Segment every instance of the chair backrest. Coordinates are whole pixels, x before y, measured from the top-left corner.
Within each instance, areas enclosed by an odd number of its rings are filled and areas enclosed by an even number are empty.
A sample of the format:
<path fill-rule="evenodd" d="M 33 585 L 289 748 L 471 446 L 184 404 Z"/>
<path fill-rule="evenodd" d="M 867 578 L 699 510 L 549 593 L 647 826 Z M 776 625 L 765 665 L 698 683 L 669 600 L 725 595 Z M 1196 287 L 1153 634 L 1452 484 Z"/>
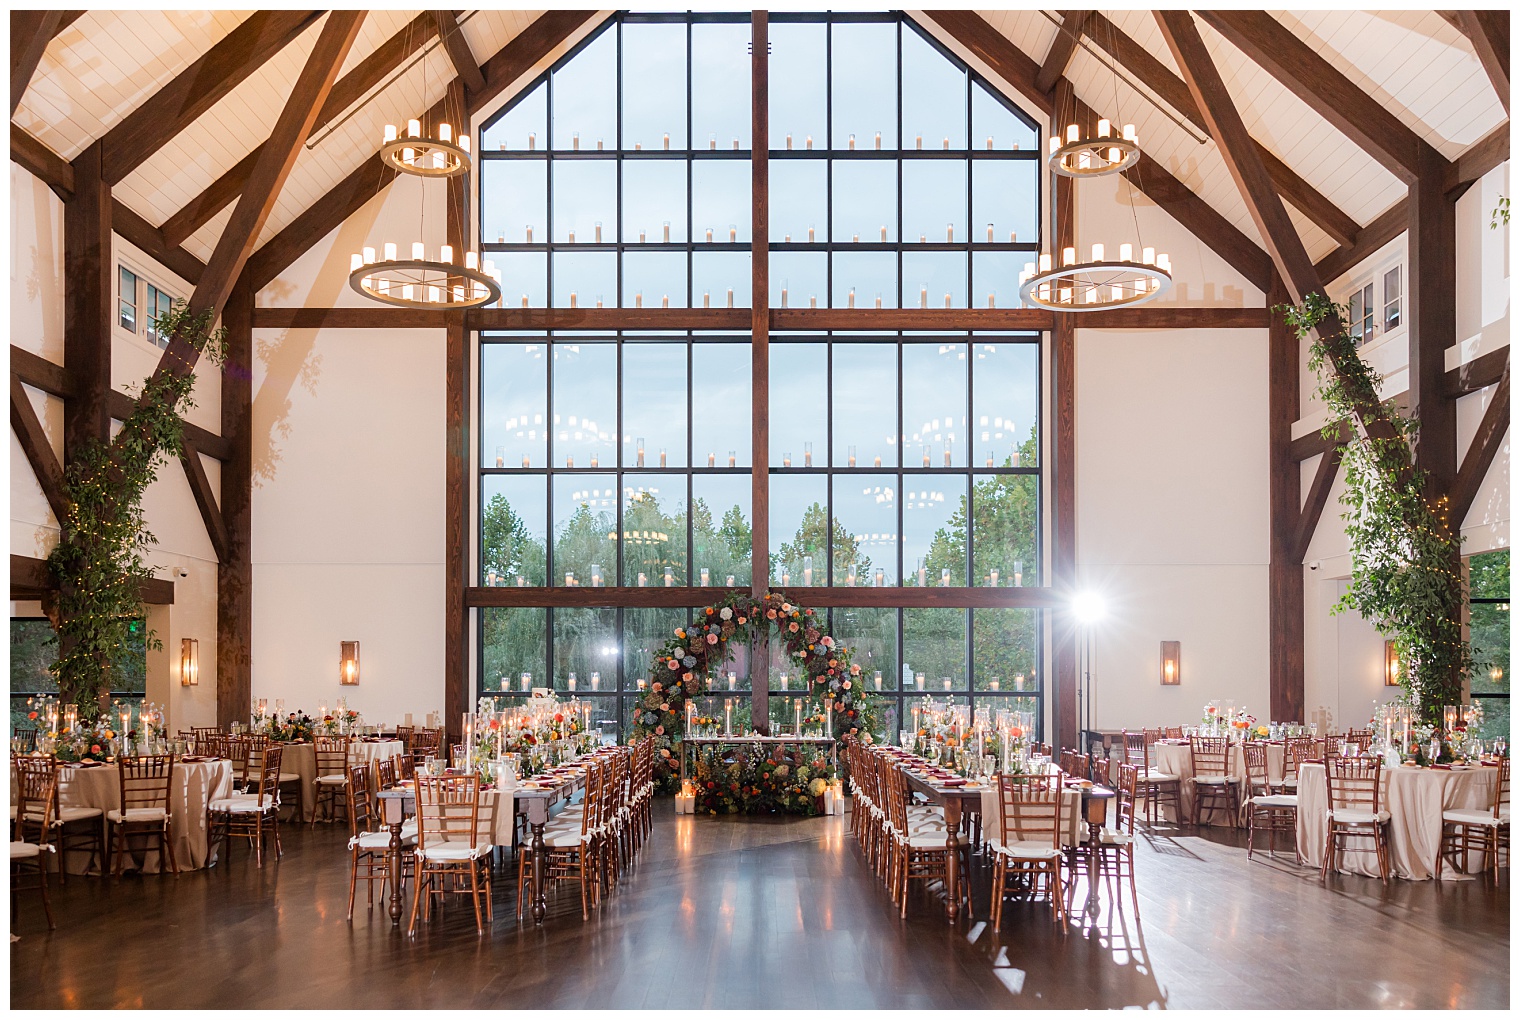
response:
<path fill-rule="evenodd" d="M 196 739 L 201 739 L 206 737 L 224 735 L 222 730 L 218 727 L 214 726 L 208 727 L 202 727 L 192 726 L 191 731 Z"/>
<path fill-rule="evenodd" d="M 28 754 L 36 750 L 38 732 L 37 728 L 18 727 L 13 730 L 13 736 L 19 740 L 19 749 L 21 753 Z"/>
<path fill-rule="evenodd" d="M 411 750 L 413 754 L 420 757 L 430 753 L 436 755 L 442 747 L 443 733 L 441 729 L 431 729 L 423 728 L 414 733 Z"/>
<path fill-rule="evenodd" d="M 1163 728 L 1147 728 L 1143 731 L 1145 744 L 1149 746 L 1166 737 L 1167 731 Z"/>
<path fill-rule="evenodd" d="M 1284 749 L 1284 777 L 1297 779 L 1299 767 L 1303 762 L 1321 756 L 1321 741 L 1314 737 L 1290 737 L 1285 740 Z"/>
<path fill-rule="evenodd" d="M 1228 776 L 1228 759 L 1230 746 L 1228 738 L 1195 737 L 1190 738 L 1190 751 L 1194 776 Z"/>
<path fill-rule="evenodd" d="M 1164 734 L 1166 739 L 1182 739 L 1184 735 L 1182 726 L 1174 726 L 1164 728 Z"/>
<path fill-rule="evenodd" d="M 121 806 L 124 811 L 143 808 L 161 808 L 168 812 L 170 805 L 170 792 L 174 767 L 173 755 L 145 755 L 125 757 L 118 760 L 120 796 Z"/>
<path fill-rule="evenodd" d="M 15 761 L 17 780 L 16 826 L 18 839 L 28 842 L 44 843 L 55 818 L 58 798 L 59 767 L 52 755 L 17 757 Z"/>
<path fill-rule="evenodd" d="M 396 736 L 403 744 L 404 751 L 409 753 L 412 749 L 412 743 L 415 733 L 415 727 L 411 726 L 397 726 L 396 731 Z"/>
<path fill-rule="evenodd" d="M 428 844 L 461 843 L 474 847 L 478 845 L 479 776 L 471 775 L 418 776 L 415 784 L 418 825 L 418 850 L 423 850 Z"/>
<path fill-rule="evenodd" d="M 280 745 L 267 746 L 263 751 L 258 770 L 257 802 L 260 809 L 264 808 L 267 796 L 269 804 L 278 805 L 279 782 L 284 748 Z"/>
<path fill-rule="evenodd" d="M 415 759 L 412 754 L 406 753 L 395 758 L 396 778 L 401 779 L 411 779 L 415 777 Z"/>
<path fill-rule="evenodd" d="M 314 751 L 317 777 L 344 775 L 348 766 L 350 743 L 350 737 L 317 736 L 314 740 Z"/>
<path fill-rule="evenodd" d="M 1121 832 L 1133 835 L 1135 818 L 1135 807 L 1140 769 L 1133 765 L 1125 764 L 1120 766 L 1117 790 L 1116 824 Z"/>
<path fill-rule="evenodd" d="M 262 764 L 265 752 L 271 745 L 271 740 L 267 734 L 247 734 L 248 750 L 243 772 L 243 780 L 245 787 L 257 782 L 262 770 Z"/>
<path fill-rule="evenodd" d="M 371 773 L 368 765 L 360 764 L 349 767 L 346 772 L 346 800 L 351 832 L 351 836 L 357 837 L 360 833 L 372 831 L 378 826 L 374 811 L 373 792 L 370 787 Z"/>
<path fill-rule="evenodd" d="M 395 786 L 397 779 L 397 758 L 384 758 L 376 761 L 375 767 L 378 790 L 386 790 Z"/>
<path fill-rule="evenodd" d="M 1267 744 L 1250 740 L 1243 745 L 1243 752 L 1247 784 L 1247 796 L 1265 795 L 1271 792 L 1268 770 L 1268 761 Z"/>
<path fill-rule="evenodd" d="M 1508 807 L 1510 802 L 1510 761 L 1507 757 L 1501 759 L 1498 768 L 1498 775 L 1496 779 L 1493 807 L 1495 819 L 1501 817 L 1504 809 Z"/>
<path fill-rule="evenodd" d="M 1326 757 L 1327 804 L 1332 809 L 1366 810 L 1375 814 L 1379 809 L 1381 793 L 1381 776 L 1382 760 L 1377 758 L 1353 758 L 1340 756 Z"/>
<path fill-rule="evenodd" d="M 1060 843 L 1063 790 L 1057 775 L 1015 775 L 999 774 L 998 779 L 1000 804 L 1002 809 L 1001 836 L 1004 845 L 1011 846 L 1020 842 L 1049 843 L 1052 848 L 1059 848 Z"/>
<path fill-rule="evenodd" d="M 1125 730 L 1123 734 L 1125 757 L 1125 762 L 1144 772 L 1149 772 L 1149 746 L 1144 732 L 1132 732 Z"/>
<path fill-rule="evenodd" d="M 1031 753 L 1033 754 L 1046 756 L 1047 758 L 1051 756 L 1051 745 L 1048 743 L 1036 743 L 1031 743 Z"/>
<path fill-rule="evenodd" d="M 233 773 L 239 783 L 246 786 L 248 763 L 251 752 L 251 738 L 247 735 L 225 737 L 222 742 L 222 750 L 231 763 Z"/>

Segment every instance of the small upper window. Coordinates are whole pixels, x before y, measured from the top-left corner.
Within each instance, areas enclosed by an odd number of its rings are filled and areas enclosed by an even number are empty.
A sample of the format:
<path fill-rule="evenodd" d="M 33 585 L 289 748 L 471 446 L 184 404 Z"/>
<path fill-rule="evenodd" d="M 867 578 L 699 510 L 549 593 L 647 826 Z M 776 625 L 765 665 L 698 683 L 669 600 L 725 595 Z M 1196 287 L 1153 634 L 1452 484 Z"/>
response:
<path fill-rule="evenodd" d="M 1402 291 L 1401 266 L 1397 266 L 1383 274 L 1383 331 L 1387 332 L 1398 327 L 1402 320 Z"/>
<path fill-rule="evenodd" d="M 163 348 L 167 348 L 170 337 L 158 330 L 158 323 L 161 317 L 168 313 L 172 306 L 172 297 L 151 284 L 145 284 L 145 299 L 146 333 L 148 340 Z"/>
<path fill-rule="evenodd" d="M 1374 309 L 1373 286 L 1371 282 L 1353 292 L 1350 302 L 1350 334 L 1360 346 L 1370 341 L 1374 332 Z"/>
<path fill-rule="evenodd" d="M 137 333 L 138 309 L 138 277 L 124 266 L 119 266 L 118 321 L 121 328 L 133 333 Z"/>

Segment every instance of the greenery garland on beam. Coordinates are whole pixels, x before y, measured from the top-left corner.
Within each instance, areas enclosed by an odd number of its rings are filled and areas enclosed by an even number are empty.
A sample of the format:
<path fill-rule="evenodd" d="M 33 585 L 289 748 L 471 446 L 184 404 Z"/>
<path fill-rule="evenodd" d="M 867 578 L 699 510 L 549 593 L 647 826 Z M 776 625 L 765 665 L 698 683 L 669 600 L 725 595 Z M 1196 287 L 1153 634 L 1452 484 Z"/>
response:
<path fill-rule="evenodd" d="M 851 651 L 823 631 L 814 610 L 796 605 L 775 592 L 756 597 L 745 593 L 732 593 L 722 601 L 699 611 L 694 622 L 676 629 L 673 636 L 652 653 L 648 688 L 635 704 L 632 734 L 637 739 L 653 734 L 658 746 L 656 774 L 662 788 L 673 789 L 685 723 L 685 707 L 688 699 L 706 695 L 704 679 L 731 660 L 733 642 L 748 643 L 762 627 L 770 628 L 785 648 L 785 656 L 807 683 L 807 690 L 823 707 L 832 706 L 833 735 L 837 741 L 853 734 L 868 742 L 876 721 L 871 697 L 861 682 L 861 667 L 851 661 Z"/>
<path fill-rule="evenodd" d="M 131 622 L 143 614 L 139 583 L 154 576 L 140 555 L 143 548 L 157 541 L 147 528 L 141 500 L 163 464 L 183 450 L 183 414 L 193 406 L 194 373 L 164 373 L 149 378 L 113 443 L 92 439 L 71 452 L 63 486 L 68 509 L 60 525 L 59 540 L 46 561 L 58 589 L 48 608 L 59 639 L 59 655 L 51 668 L 63 701 L 77 705 L 82 719 L 95 719 L 128 650 Z M 212 314 L 191 315 L 183 301 L 155 321 L 155 329 L 163 336 L 181 335 L 214 364 L 222 363 L 225 347 L 225 329 L 211 330 Z M 158 650 L 162 644 L 150 633 L 147 647 Z"/>
<path fill-rule="evenodd" d="M 1461 621 L 1466 597 L 1460 562 L 1461 535 L 1449 518 L 1448 496 L 1441 495 L 1433 506 L 1424 493 L 1425 473 L 1411 467 L 1411 443 L 1418 433 L 1418 422 L 1399 413 L 1392 401 L 1381 401 L 1378 395 L 1383 379 L 1359 355 L 1355 340 L 1341 328 L 1313 340 L 1309 366 L 1320 378 L 1317 395 L 1326 405 L 1328 422 L 1320 434 L 1338 442 L 1346 486 L 1340 498 L 1352 563 L 1351 585 L 1332 611 L 1354 610 L 1394 641 L 1403 670 L 1402 686 L 1405 696 L 1426 722 L 1439 724 L 1442 706 L 1461 702 L 1464 679 L 1473 665 L 1469 642 L 1463 637 Z M 1318 294 L 1310 294 L 1301 306 L 1278 306 L 1299 338 L 1308 337 L 1325 318 L 1347 322 L 1347 310 Z M 1381 405 L 1392 430 L 1390 436 L 1375 438 L 1355 425 L 1342 431 L 1342 422 L 1355 423 L 1357 410 Z"/>

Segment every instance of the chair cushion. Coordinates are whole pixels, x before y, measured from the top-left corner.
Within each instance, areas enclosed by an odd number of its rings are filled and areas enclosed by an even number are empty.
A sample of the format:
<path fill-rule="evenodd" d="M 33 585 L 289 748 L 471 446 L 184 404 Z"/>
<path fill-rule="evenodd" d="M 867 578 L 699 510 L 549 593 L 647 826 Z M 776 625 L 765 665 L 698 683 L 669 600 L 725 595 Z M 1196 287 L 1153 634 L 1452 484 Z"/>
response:
<path fill-rule="evenodd" d="M 1501 816 L 1496 819 L 1490 810 L 1473 808 L 1465 809 L 1449 809 L 1443 812 L 1443 822 L 1477 826 L 1484 826 L 1507 825 L 1509 821 L 1507 807 L 1501 807 Z"/>
<path fill-rule="evenodd" d="M 480 858 L 490 853 L 493 847 L 489 844 L 473 846 L 460 842 L 446 842 L 429 845 L 418 851 L 419 855 L 430 861 L 462 861 Z"/>
<path fill-rule="evenodd" d="M 112 809 L 106 812 L 107 819 L 114 823 L 120 823 L 124 821 L 130 823 L 162 821 L 167 819 L 167 810 L 159 807 L 129 808 L 125 813 L 118 809 Z"/>
<path fill-rule="evenodd" d="M 1275 794 L 1251 797 L 1247 803 L 1259 807 L 1282 808 L 1297 808 L 1298 799 L 1296 794 Z"/>
<path fill-rule="evenodd" d="M 1345 824 L 1369 824 L 1387 822 L 1391 817 L 1390 812 L 1379 809 L 1374 820 L 1372 812 L 1366 810 L 1342 808 L 1330 810 L 1330 816 L 1333 821 Z"/>
<path fill-rule="evenodd" d="M 317 784 L 324 785 L 342 786 L 346 784 L 347 780 L 346 776 L 336 774 L 318 777 L 313 781 Z M 284 781 L 282 776 L 282 782 Z"/>
<path fill-rule="evenodd" d="M 1011 844 L 1004 844 L 994 841 L 994 849 L 997 854 L 1019 860 L 1033 861 L 1038 860 L 1058 860 L 1063 856 L 1062 851 L 1043 841 L 1033 840 L 1024 840 Z"/>
<path fill-rule="evenodd" d="M 356 837 L 351 838 L 349 846 L 367 850 L 387 850 L 391 844 L 391 834 L 387 829 L 382 831 L 361 833 Z M 415 843 L 415 833 L 409 836 L 403 833 L 401 839 L 402 846 L 408 846 Z"/>
<path fill-rule="evenodd" d="M 910 833 L 906 841 L 909 847 L 916 851 L 947 850 L 947 835 L 941 830 L 940 832 L 928 832 Z M 957 834 L 955 840 L 957 846 L 965 846 L 966 840 L 963 835 Z"/>
<path fill-rule="evenodd" d="M 301 778 L 300 774 L 280 772 L 278 782 L 282 784 L 294 782 L 299 782 Z"/>
<path fill-rule="evenodd" d="M 40 855 L 41 849 L 37 844 L 13 841 L 10 845 L 10 859 L 15 860 L 35 858 Z"/>
<path fill-rule="evenodd" d="M 549 847 L 558 848 L 567 848 L 579 846 L 583 841 L 582 834 L 578 827 L 573 829 L 553 830 L 546 830 L 544 837 L 544 844 Z M 588 840 L 592 837 L 588 833 L 584 839 Z"/>
<path fill-rule="evenodd" d="M 250 813 L 255 814 L 275 809 L 279 807 L 278 799 L 267 796 L 263 799 L 262 807 L 259 802 L 259 797 L 255 794 L 244 794 L 212 800 L 208 809 L 214 812 L 237 813 L 237 814 Z"/>
<path fill-rule="evenodd" d="M 1150 782 L 1173 782 L 1179 779 L 1178 775 L 1155 771 L 1149 771 L 1140 777 L 1141 781 Z"/>
<path fill-rule="evenodd" d="M 1235 777 L 1211 775 L 1193 776 L 1193 780 L 1196 784 L 1203 785 L 1224 785 L 1236 782 Z"/>
<path fill-rule="evenodd" d="M 67 824 L 81 820 L 99 818 L 104 814 L 100 808 L 86 807 L 63 806 L 59 811 L 54 824 Z"/>
<path fill-rule="evenodd" d="M 1105 828 L 1100 832 L 1100 842 L 1107 845 L 1124 846 L 1132 844 L 1134 840 L 1131 834 Z"/>

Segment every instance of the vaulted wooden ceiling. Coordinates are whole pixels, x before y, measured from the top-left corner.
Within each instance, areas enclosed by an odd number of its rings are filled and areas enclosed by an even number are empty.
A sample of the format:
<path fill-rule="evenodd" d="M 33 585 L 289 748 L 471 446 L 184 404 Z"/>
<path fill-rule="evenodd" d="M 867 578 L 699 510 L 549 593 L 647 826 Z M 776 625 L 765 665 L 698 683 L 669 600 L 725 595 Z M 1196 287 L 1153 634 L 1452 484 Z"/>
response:
<path fill-rule="evenodd" d="M 181 270 L 209 260 L 268 134 L 315 45 L 325 19 L 320 11 L 12 12 L 13 157 L 57 186 L 70 161 L 99 139 L 122 233 Z M 1454 187 L 1507 158 L 1508 20 L 1507 12 L 1318 11 L 1310 12 L 1197 12 L 1198 27 L 1311 257 L 1332 268 L 1398 234 L 1409 178 L 1399 154 L 1425 144 L 1447 162 Z M 473 107 L 548 63 L 600 20 L 589 11 L 368 11 L 330 95 L 255 241 L 275 272 L 389 180 L 373 163 L 381 126 L 433 110 L 457 77 Z M 1053 99 L 1068 87 L 1076 108 L 1139 126 L 1155 187 L 1237 240 L 1259 247 L 1264 243 L 1150 11 L 1050 11 L 926 12 L 921 22 L 1021 93 Z"/>

